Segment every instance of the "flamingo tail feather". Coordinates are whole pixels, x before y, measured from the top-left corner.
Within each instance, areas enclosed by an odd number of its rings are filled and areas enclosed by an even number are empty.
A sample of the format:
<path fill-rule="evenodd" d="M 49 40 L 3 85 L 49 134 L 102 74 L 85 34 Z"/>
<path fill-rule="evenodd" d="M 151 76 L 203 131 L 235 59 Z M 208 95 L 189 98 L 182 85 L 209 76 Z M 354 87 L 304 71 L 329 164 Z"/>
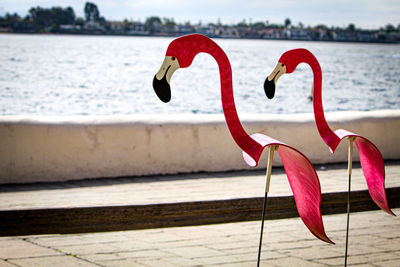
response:
<path fill-rule="evenodd" d="M 284 166 L 295 200 L 298 212 L 305 225 L 315 236 L 323 241 L 334 244 L 334 242 L 329 239 L 325 232 L 320 209 L 321 203 L 321 190 L 319 180 L 316 172 L 310 161 L 300 152 L 288 146 L 279 146 L 278 151 Z"/>
<path fill-rule="evenodd" d="M 268 136 L 258 133 L 251 135 L 251 137 L 264 147 L 274 145 L 278 145 L 278 149 L 277 149 L 282 161 L 293 193 L 299 215 L 306 226 L 310 230 L 312 234 L 323 241 L 333 244 L 335 243 L 329 239 L 325 232 L 320 209 L 321 203 L 321 190 L 318 176 L 311 162 L 299 151 L 283 143 Z M 256 162 L 243 151 L 243 156 L 246 162 L 251 166 L 255 166 L 259 162 Z"/>
<path fill-rule="evenodd" d="M 370 195 L 374 202 L 383 210 L 389 214 L 395 215 L 391 210 L 388 205 L 387 199 L 385 191 L 385 172 L 383 159 L 379 151 L 374 144 L 364 137 L 358 136 L 355 141 L 359 153 L 361 166 L 366 180 Z"/>

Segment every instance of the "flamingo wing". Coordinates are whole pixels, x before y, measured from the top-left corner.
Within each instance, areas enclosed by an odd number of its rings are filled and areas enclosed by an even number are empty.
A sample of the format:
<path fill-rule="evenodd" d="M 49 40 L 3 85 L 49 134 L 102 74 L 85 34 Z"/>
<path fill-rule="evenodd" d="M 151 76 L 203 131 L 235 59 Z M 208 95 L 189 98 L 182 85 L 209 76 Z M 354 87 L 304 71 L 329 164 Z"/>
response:
<path fill-rule="evenodd" d="M 395 215 L 390 209 L 388 205 L 385 190 L 385 172 L 383 159 L 381 154 L 377 147 L 373 143 L 367 139 L 361 136 L 348 131 L 346 130 L 340 129 L 335 131 L 335 134 L 342 139 L 346 137 L 350 137 L 354 136 L 356 145 L 359 152 L 361 167 L 366 180 L 370 195 L 374 202 L 383 210 L 392 215 Z"/>
<path fill-rule="evenodd" d="M 264 147 L 271 145 L 279 145 L 278 150 L 277 150 L 281 158 L 291 188 L 293 193 L 299 215 L 309 230 L 318 238 L 329 243 L 333 243 L 327 236 L 324 229 L 320 208 L 321 204 L 321 190 L 318 176 L 311 162 L 299 151 L 281 142 L 262 134 L 257 133 L 250 136 Z M 253 163 L 247 154 L 243 151 L 243 155 L 246 162 L 253 164 Z"/>

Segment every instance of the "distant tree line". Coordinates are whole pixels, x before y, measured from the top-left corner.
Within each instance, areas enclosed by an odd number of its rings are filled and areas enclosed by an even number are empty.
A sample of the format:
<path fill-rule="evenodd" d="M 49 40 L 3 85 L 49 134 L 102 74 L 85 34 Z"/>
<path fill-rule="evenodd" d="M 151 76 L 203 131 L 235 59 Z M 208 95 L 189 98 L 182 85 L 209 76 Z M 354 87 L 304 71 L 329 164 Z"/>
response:
<path fill-rule="evenodd" d="M 86 21 L 93 21 L 105 26 L 107 22 L 104 17 L 101 17 L 97 5 L 93 3 L 86 2 L 84 9 L 85 18 L 76 17 L 75 13 L 72 7 L 68 7 L 64 8 L 60 7 L 45 8 L 39 7 L 33 7 L 28 11 L 28 15 L 22 18 L 16 13 L 12 14 L 8 13 L 3 17 L 0 17 L 0 27 L 10 29 L 14 32 L 60 32 L 60 25 L 72 25 L 83 26 Z"/>

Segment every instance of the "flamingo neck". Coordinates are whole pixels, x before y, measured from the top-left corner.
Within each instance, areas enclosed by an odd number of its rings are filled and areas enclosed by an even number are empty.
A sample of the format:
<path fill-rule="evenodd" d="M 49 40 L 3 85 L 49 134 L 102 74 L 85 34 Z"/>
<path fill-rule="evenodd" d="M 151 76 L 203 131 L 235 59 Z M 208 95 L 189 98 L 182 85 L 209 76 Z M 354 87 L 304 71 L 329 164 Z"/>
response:
<path fill-rule="evenodd" d="M 263 150 L 263 147 L 248 135 L 243 128 L 240 122 L 235 105 L 233 92 L 232 79 L 232 72 L 230 63 L 228 58 L 222 49 L 212 40 L 202 35 L 193 35 L 194 40 L 190 43 L 195 44 L 193 49 L 195 55 L 202 52 L 210 54 L 216 61 L 219 67 L 221 90 L 221 96 L 223 111 L 228 128 L 233 138 L 239 147 L 249 155 L 256 161 L 257 163 Z"/>
<path fill-rule="evenodd" d="M 306 50 L 302 49 L 303 55 L 302 62 L 309 64 L 313 72 L 313 106 L 315 121 L 320 135 L 324 141 L 329 147 L 332 153 L 334 152 L 340 142 L 340 138 L 335 134 L 329 126 L 325 118 L 324 113 L 322 101 L 322 72 L 319 63 L 313 54 Z"/>

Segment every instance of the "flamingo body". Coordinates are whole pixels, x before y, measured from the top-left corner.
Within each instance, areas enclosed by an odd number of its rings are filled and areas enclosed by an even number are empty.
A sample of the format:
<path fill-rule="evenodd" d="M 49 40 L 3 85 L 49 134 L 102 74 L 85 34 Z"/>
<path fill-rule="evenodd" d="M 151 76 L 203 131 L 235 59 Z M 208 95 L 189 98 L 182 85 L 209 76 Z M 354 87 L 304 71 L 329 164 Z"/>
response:
<path fill-rule="evenodd" d="M 167 50 L 165 60 L 159 71 L 154 78 L 153 85 L 155 91 L 162 101 L 168 102 L 170 98 L 170 92 L 164 93 L 170 90 L 169 81 L 172 72 L 179 67 L 183 68 L 190 66 L 195 56 L 199 53 L 208 53 L 215 59 L 218 65 L 220 74 L 221 93 L 222 107 L 228 128 L 234 140 L 244 153 L 244 157 L 247 163 L 252 166 L 256 166 L 264 148 L 272 144 L 279 144 L 278 151 L 284 164 L 285 168 L 294 196 L 299 214 L 305 224 L 314 235 L 320 239 L 329 243 L 333 243 L 326 235 L 324 229 L 320 210 L 321 196 L 320 184 L 316 173 L 310 162 L 299 152 L 293 148 L 269 137 L 261 134 L 256 134 L 250 137 L 243 128 L 240 122 L 234 103 L 231 66 L 228 58 L 222 49 L 213 41 L 207 37 L 199 34 L 192 34 L 180 37 L 171 42 Z"/>
<path fill-rule="evenodd" d="M 334 131 L 330 128 L 325 119 L 322 102 L 322 72 L 318 61 L 312 53 L 305 49 L 294 49 L 286 52 L 281 56 L 275 69 L 271 75 L 267 78 L 264 86 L 267 96 L 271 95 L 269 86 L 273 88 L 273 93 L 275 90 L 275 84 L 282 73 L 292 73 L 300 63 L 305 63 L 309 65 L 313 72 L 313 103 L 314 115 L 317 128 L 321 137 L 328 146 L 333 154 L 342 139 L 348 137 L 355 137 L 355 142 L 359 153 L 361 166 L 364 174 L 371 197 L 376 204 L 382 209 L 388 213 L 394 215 L 388 205 L 386 196 L 384 183 L 385 179 L 385 175 L 383 159 L 380 152 L 374 144 L 366 138 L 348 131 L 341 129 Z"/>

